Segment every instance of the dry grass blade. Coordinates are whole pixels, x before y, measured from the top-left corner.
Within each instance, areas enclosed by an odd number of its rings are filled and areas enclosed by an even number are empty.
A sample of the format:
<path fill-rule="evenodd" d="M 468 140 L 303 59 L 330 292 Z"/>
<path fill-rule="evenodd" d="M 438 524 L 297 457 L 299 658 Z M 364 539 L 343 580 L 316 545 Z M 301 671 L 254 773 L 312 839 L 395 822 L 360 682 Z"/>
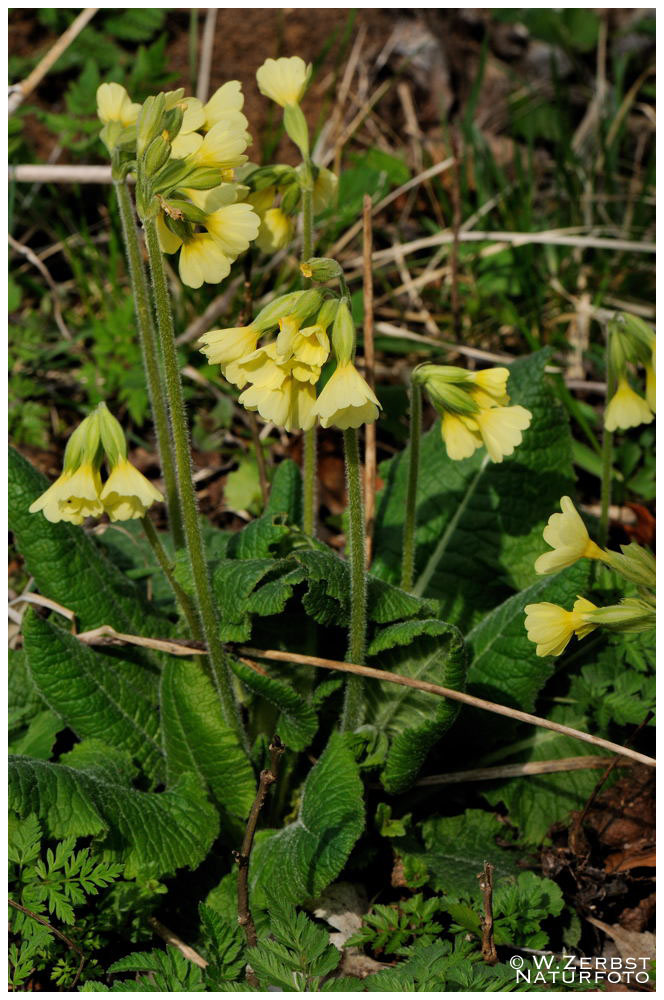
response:
<path fill-rule="evenodd" d="M 8 114 L 10 115 L 17 110 L 27 96 L 35 89 L 64 52 L 96 14 L 100 8 L 85 8 L 75 19 L 69 27 L 60 37 L 32 71 L 23 81 L 11 87 L 8 106 Z"/>
<path fill-rule="evenodd" d="M 92 630 L 77 634 L 76 638 L 84 644 L 93 646 L 114 645 L 134 645 L 167 653 L 178 656 L 186 656 L 199 655 L 206 650 L 203 644 L 194 640 L 188 640 L 184 641 L 141 636 L 117 632 L 112 626 L 104 625 Z"/>
<path fill-rule="evenodd" d="M 208 8 L 206 14 L 201 45 L 201 51 L 200 64 L 197 85 L 196 97 L 203 102 L 207 101 L 209 90 L 217 15 L 218 8 Z"/>
<path fill-rule="evenodd" d="M 607 761 L 613 759 L 602 756 L 582 756 L 544 761 L 535 761 L 473 769 L 423 777 L 415 783 L 419 786 L 433 786 L 462 783 L 470 781 L 489 781 L 510 778 L 591 769 L 605 768 Z M 630 766 L 626 760 L 618 764 L 618 766 Z"/>
<path fill-rule="evenodd" d="M 242 653 L 257 658 L 304 665 L 354 674 L 423 691 L 441 697 L 445 697 L 482 710 L 490 712 L 553 731 L 608 750 L 613 754 L 631 759 L 650 766 L 656 766 L 656 761 L 650 757 L 604 739 L 546 719 L 439 685 L 357 664 L 349 663 L 277 650 L 263 650 L 242 646 L 238 646 Z"/>
<path fill-rule="evenodd" d="M 63 317 L 60 303 L 61 291 L 52 278 L 50 273 L 44 264 L 30 248 L 20 243 L 10 234 L 8 234 L 8 240 L 12 248 L 27 259 L 40 273 L 53 293 L 53 308 L 55 320 L 62 335 L 66 340 L 71 341 L 73 337 L 66 324 Z"/>
<path fill-rule="evenodd" d="M 111 168 L 106 166 L 76 165 L 23 164 L 15 166 L 8 166 L 8 180 L 23 183 L 81 183 L 108 184 L 112 183 Z"/>

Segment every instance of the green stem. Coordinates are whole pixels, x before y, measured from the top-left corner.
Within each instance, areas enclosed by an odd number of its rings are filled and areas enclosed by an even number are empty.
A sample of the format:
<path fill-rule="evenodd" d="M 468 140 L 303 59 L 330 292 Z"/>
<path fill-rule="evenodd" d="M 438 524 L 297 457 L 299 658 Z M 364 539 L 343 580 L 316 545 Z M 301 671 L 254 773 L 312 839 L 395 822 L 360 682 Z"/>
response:
<path fill-rule="evenodd" d="M 125 182 L 115 181 L 114 186 L 118 204 L 128 262 L 136 315 L 139 338 L 164 482 L 169 523 L 176 548 L 184 547 L 184 535 L 176 481 L 173 451 L 162 372 L 160 368 L 158 345 L 149 298 L 149 290 L 131 198 Z"/>
<path fill-rule="evenodd" d="M 601 508 L 598 535 L 598 543 L 601 548 L 605 547 L 608 539 L 609 521 L 609 512 L 611 499 L 613 452 L 613 432 L 603 427 L 601 462 L 602 468 L 601 491 Z M 607 361 L 607 404 L 615 392 L 615 380 L 610 363 Z M 609 355 L 609 345 L 607 341 L 607 360 Z"/>
<path fill-rule="evenodd" d="M 415 539 L 417 496 L 422 420 L 422 399 L 420 386 L 415 382 L 411 380 L 410 449 L 405 517 L 404 521 L 401 588 L 410 591 L 413 584 L 415 557 Z"/>
<path fill-rule="evenodd" d="M 161 568 L 165 575 L 190 629 L 193 639 L 199 640 L 203 638 L 199 619 L 194 605 L 190 597 L 177 582 L 174 575 L 172 562 L 162 544 L 154 525 L 148 516 L 144 516 L 141 521 L 144 532 Z"/>
<path fill-rule="evenodd" d="M 365 534 L 358 438 L 357 429 L 349 428 L 344 431 L 348 502 L 348 556 L 350 572 L 350 618 L 348 662 L 364 664 L 366 633 L 366 599 L 367 581 L 365 569 Z M 363 680 L 358 674 L 347 677 L 343 712 L 340 727 L 342 731 L 353 731 L 362 723 L 364 713 Z"/>
<path fill-rule="evenodd" d="M 304 432 L 303 439 L 303 491 L 304 495 L 303 516 L 303 531 L 310 536 L 316 536 L 316 495 L 317 473 L 317 446 L 316 429 L 312 429 Z"/>
<path fill-rule="evenodd" d="M 425 568 L 412 589 L 412 593 L 420 597 L 424 595 L 431 579 L 444 555 L 448 545 L 473 495 L 489 461 L 489 457 L 486 454 L 474 477 L 468 487 L 464 497 L 440 539 Z"/>
<path fill-rule="evenodd" d="M 317 440 L 316 427 L 304 432 L 303 453 L 303 528 L 305 533 L 312 536 L 316 535 L 316 493 L 317 471 Z M 306 262 L 313 254 L 313 187 L 305 187 L 302 191 L 302 213 L 303 227 L 302 260 Z"/>
<path fill-rule="evenodd" d="M 147 219 L 144 223 L 152 279 L 157 322 L 162 351 L 175 454 L 178 487 L 183 516 L 186 545 L 189 556 L 198 610 L 212 675 L 219 697 L 223 716 L 227 724 L 236 730 L 245 743 L 245 739 L 230 680 L 230 674 L 223 645 L 219 637 L 219 629 L 198 515 L 194 488 L 185 408 L 166 278 L 155 220 Z"/>

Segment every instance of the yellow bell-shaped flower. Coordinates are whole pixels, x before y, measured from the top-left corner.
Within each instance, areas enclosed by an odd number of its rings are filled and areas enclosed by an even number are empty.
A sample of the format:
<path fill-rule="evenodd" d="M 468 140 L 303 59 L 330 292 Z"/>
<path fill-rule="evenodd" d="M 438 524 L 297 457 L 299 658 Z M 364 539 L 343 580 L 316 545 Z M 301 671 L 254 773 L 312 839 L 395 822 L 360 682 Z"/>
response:
<path fill-rule="evenodd" d="M 605 412 L 604 425 L 608 431 L 623 430 L 649 423 L 653 420 L 653 413 L 647 402 L 637 393 L 630 386 L 625 375 L 619 381 L 616 392 L 609 402 Z"/>
<path fill-rule="evenodd" d="M 540 574 L 554 573 L 572 565 L 582 558 L 603 559 L 604 554 L 601 548 L 590 539 L 584 523 L 570 498 L 565 496 L 560 499 L 561 513 L 552 514 L 543 533 L 543 538 L 553 550 L 542 555 L 535 562 L 535 571 Z"/>
<path fill-rule="evenodd" d="M 275 59 L 269 57 L 256 72 L 256 78 L 260 92 L 283 107 L 299 104 L 306 90 L 311 74 L 312 69 L 311 64 L 307 65 L 301 57 L 294 56 Z"/>
<path fill-rule="evenodd" d="M 121 458 L 113 467 L 101 493 L 103 508 L 112 521 L 122 521 L 143 517 L 154 501 L 163 501 L 163 495 L 126 458 Z"/>
<path fill-rule="evenodd" d="M 202 336 L 197 343 L 204 345 L 199 348 L 206 356 L 209 364 L 221 364 L 222 373 L 227 380 L 239 386 L 246 384 L 246 375 L 241 383 L 237 381 L 237 377 L 244 377 L 232 371 L 228 374 L 233 362 L 241 361 L 255 352 L 260 331 L 250 325 L 244 327 L 219 329 L 210 331 Z"/>
<path fill-rule="evenodd" d="M 123 127 L 128 127 L 136 122 L 141 106 L 132 102 L 126 90 L 119 83 L 102 83 L 97 90 L 97 111 L 99 119 L 105 124 L 118 121 Z"/>
<path fill-rule="evenodd" d="M 231 261 L 213 237 L 206 233 L 197 233 L 182 243 L 179 261 L 179 271 L 182 282 L 189 287 L 198 288 L 204 283 L 216 284 L 220 282 L 229 274 L 231 267 Z"/>
<path fill-rule="evenodd" d="M 380 404 L 374 392 L 352 362 L 339 363 L 316 401 L 315 412 L 324 428 L 335 426 L 340 429 L 357 428 L 364 424 L 371 423 L 378 418 Z"/>
<path fill-rule="evenodd" d="M 91 516 L 100 517 L 104 510 L 100 496 L 102 488 L 99 469 L 89 462 L 84 462 L 74 471 L 64 471 L 60 476 L 29 508 L 30 513 L 42 512 L 48 521 L 55 523 L 63 521 L 78 525 L 82 524 L 86 517 Z"/>
<path fill-rule="evenodd" d="M 441 419 L 441 435 L 450 459 L 457 461 L 470 457 L 483 443 L 482 438 L 473 419 L 445 411 Z"/>
<path fill-rule="evenodd" d="M 522 434 L 530 425 L 532 414 L 524 406 L 516 405 L 514 406 L 494 406 L 481 410 L 473 418 L 476 423 L 483 442 L 492 461 L 498 463 L 502 462 L 504 457 L 511 455 L 515 449 L 522 441 Z"/>
<path fill-rule="evenodd" d="M 536 654 L 541 657 L 549 655 L 560 656 L 575 633 L 581 639 L 595 629 L 597 625 L 588 621 L 585 616 L 597 610 L 596 606 L 586 599 L 578 596 L 571 612 L 557 605 L 549 603 L 530 604 L 525 607 L 526 616 L 525 625 L 529 640 L 537 645 Z"/>

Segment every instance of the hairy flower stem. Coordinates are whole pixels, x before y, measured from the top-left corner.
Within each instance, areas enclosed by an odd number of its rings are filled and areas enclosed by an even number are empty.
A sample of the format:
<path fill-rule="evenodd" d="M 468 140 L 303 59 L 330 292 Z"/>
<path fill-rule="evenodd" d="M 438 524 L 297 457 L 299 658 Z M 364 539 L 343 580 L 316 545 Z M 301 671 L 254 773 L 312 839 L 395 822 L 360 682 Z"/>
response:
<path fill-rule="evenodd" d="M 613 450 L 613 432 L 604 427 L 603 430 L 601 460 L 601 507 L 598 534 L 598 543 L 601 548 L 605 547 L 608 539 L 609 521 L 609 513 L 611 498 Z M 607 389 L 606 400 L 612 399 L 616 389 L 616 381 L 613 375 L 612 366 L 607 362 Z M 607 342 L 607 358 L 609 353 Z"/>
<path fill-rule="evenodd" d="M 412 589 L 412 593 L 420 597 L 424 595 L 431 579 L 443 557 L 450 541 L 476 489 L 489 461 L 489 457 L 486 455 L 470 483 L 463 499 L 457 508 L 445 531 L 441 537 L 425 568 Z"/>
<path fill-rule="evenodd" d="M 358 439 L 358 433 L 355 428 L 344 429 L 344 438 L 348 499 L 348 558 L 350 570 L 350 619 L 348 661 L 354 663 L 362 663 L 364 659 L 366 636 L 366 599 L 367 581 L 365 569 L 365 532 Z M 340 727 L 342 731 L 353 731 L 362 723 L 364 709 L 363 679 L 356 675 L 347 678 L 343 711 Z"/>
<path fill-rule="evenodd" d="M 317 472 L 317 435 L 315 426 L 303 433 L 303 529 L 306 534 L 316 536 L 316 494 Z M 313 192 L 311 170 L 307 169 L 307 183 L 302 189 L 302 223 L 303 229 L 302 252 L 302 260 L 306 262 L 313 254 Z"/>
<path fill-rule="evenodd" d="M 119 209 L 135 308 L 139 338 L 164 482 L 169 523 L 176 548 L 184 547 L 184 533 L 176 480 L 173 447 L 170 430 L 163 375 L 160 365 L 158 345 L 149 296 L 149 289 L 130 195 L 125 182 L 116 180 L 114 186 Z"/>
<path fill-rule="evenodd" d="M 193 638 L 201 641 L 203 637 L 199 619 L 194 605 L 190 597 L 177 582 L 174 575 L 172 562 L 163 546 L 156 530 L 150 519 L 146 514 L 141 520 L 141 524 L 146 537 L 182 611 Z"/>
<path fill-rule="evenodd" d="M 420 385 L 411 380 L 410 446 L 406 504 L 403 533 L 401 586 L 403 590 L 411 591 L 414 575 L 417 492 L 422 424 L 422 398 Z"/>
<path fill-rule="evenodd" d="M 146 219 L 144 223 L 152 279 L 156 315 L 163 360 L 174 447 L 178 488 L 184 523 L 184 532 L 193 580 L 197 607 L 207 648 L 212 678 L 217 690 L 224 719 L 229 726 L 236 730 L 242 741 L 246 742 L 231 685 L 225 650 L 220 640 L 217 617 L 213 599 L 208 567 L 206 562 L 193 482 L 186 416 L 166 277 L 154 219 Z"/>

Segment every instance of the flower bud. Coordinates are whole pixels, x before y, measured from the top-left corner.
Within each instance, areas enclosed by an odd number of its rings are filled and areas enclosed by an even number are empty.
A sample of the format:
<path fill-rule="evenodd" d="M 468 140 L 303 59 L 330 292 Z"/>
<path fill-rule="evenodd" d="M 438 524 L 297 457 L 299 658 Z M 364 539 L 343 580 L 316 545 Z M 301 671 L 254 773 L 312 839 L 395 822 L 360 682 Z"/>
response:
<path fill-rule="evenodd" d="M 82 463 L 93 464 L 98 451 L 100 440 L 100 431 L 97 411 L 93 411 L 72 433 L 66 445 L 62 469 L 66 472 L 72 472 L 79 468 Z"/>
<path fill-rule="evenodd" d="M 164 99 L 164 110 L 169 111 L 176 107 L 180 103 L 184 97 L 185 92 L 185 88 L 179 88 L 176 90 L 166 92 L 162 95 Z"/>
<path fill-rule="evenodd" d="M 301 197 L 301 192 L 299 184 L 290 184 L 282 194 L 281 205 L 282 210 L 287 214 L 292 214 L 297 210 Z"/>
<path fill-rule="evenodd" d="M 624 322 L 624 331 L 643 347 L 646 356 L 650 354 L 655 340 L 655 333 L 651 326 L 639 317 L 626 313 L 620 313 L 620 319 Z"/>
<path fill-rule="evenodd" d="M 157 172 L 166 163 L 169 158 L 171 150 L 171 144 L 160 135 L 152 140 L 146 150 L 143 161 L 144 170 L 147 175 L 151 176 Z"/>
<path fill-rule="evenodd" d="M 340 300 L 334 322 L 332 336 L 333 347 L 338 364 L 342 365 L 350 362 L 353 358 L 356 344 L 355 325 L 349 307 L 349 300 L 345 297 Z"/>
<path fill-rule="evenodd" d="M 110 465 L 114 466 L 121 460 L 127 458 L 127 448 L 125 436 L 121 425 L 117 419 L 111 414 L 104 402 L 98 405 L 96 412 L 99 426 L 100 439 Z"/>
<path fill-rule="evenodd" d="M 301 264 L 300 268 L 303 275 L 316 281 L 323 282 L 337 278 L 343 273 L 342 269 L 338 262 L 331 258 L 311 258 Z"/>
<path fill-rule="evenodd" d="M 290 312 L 294 316 L 302 323 L 313 313 L 317 311 L 320 307 L 322 299 L 321 293 L 315 289 L 308 289 L 302 293 L 295 306 Z"/>
<path fill-rule="evenodd" d="M 656 614 L 654 607 L 647 602 L 637 598 L 627 598 L 618 604 L 596 609 L 585 616 L 586 621 L 605 627 L 618 632 L 638 632 L 647 630 L 655 627 Z"/>
<path fill-rule="evenodd" d="M 183 176 L 186 181 L 186 187 L 197 190 L 207 190 L 219 185 L 219 171 L 217 168 L 203 167 L 198 167 Z"/>
<path fill-rule="evenodd" d="M 179 133 L 183 123 L 184 113 L 182 106 L 178 106 L 166 112 L 163 119 L 163 129 L 168 135 L 168 139 L 173 140 Z"/>
<path fill-rule="evenodd" d="M 181 199 L 172 198 L 167 200 L 162 200 L 162 206 L 165 212 L 170 218 L 178 220 L 185 219 L 193 223 L 204 224 L 208 215 L 205 211 L 192 203 Z"/>
<path fill-rule="evenodd" d="M 605 553 L 604 560 L 610 567 L 618 572 L 627 579 L 639 586 L 654 588 L 656 584 L 656 565 L 654 556 L 647 549 L 633 542 L 627 545 L 621 545 L 621 554 L 610 550 Z"/>
<path fill-rule="evenodd" d="M 307 293 L 302 291 L 298 291 L 279 296 L 261 310 L 256 318 L 252 321 L 251 325 L 262 333 L 277 325 L 280 318 L 293 312 L 294 308 L 301 297 Z"/>
<path fill-rule="evenodd" d="M 284 107 L 284 126 L 287 133 L 291 140 L 296 144 L 304 158 L 308 158 L 309 154 L 309 133 L 307 123 L 299 104 L 291 104 Z"/>
<path fill-rule="evenodd" d="M 334 320 L 338 311 L 339 299 L 335 298 L 328 298 L 323 303 L 316 319 L 316 323 L 327 329 Z"/>
<path fill-rule="evenodd" d="M 137 120 L 137 155 L 142 157 L 150 142 L 164 130 L 162 122 L 165 108 L 165 95 L 161 93 L 155 96 L 148 97 L 142 107 Z"/>

